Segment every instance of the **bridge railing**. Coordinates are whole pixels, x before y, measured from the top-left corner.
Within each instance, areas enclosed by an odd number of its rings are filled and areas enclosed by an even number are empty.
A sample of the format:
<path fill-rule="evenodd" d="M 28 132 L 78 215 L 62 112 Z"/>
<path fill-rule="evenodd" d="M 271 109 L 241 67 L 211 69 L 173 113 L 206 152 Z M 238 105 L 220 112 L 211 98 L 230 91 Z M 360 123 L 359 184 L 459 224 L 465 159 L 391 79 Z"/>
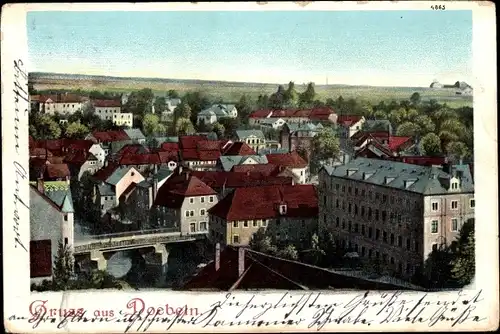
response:
<path fill-rule="evenodd" d="M 184 241 L 204 238 L 207 234 L 193 234 L 181 235 L 179 231 L 178 234 L 170 234 L 156 235 L 152 234 L 149 238 L 142 238 L 134 239 L 136 238 L 116 240 L 110 239 L 97 240 L 78 244 L 75 244 L 73 248 L 74 253 L 82 253 L 94 250 L 107 249 L 112 248 L 132 246 L 148 245 L 156 243 L 174 242 L 179 241 Z"/>
<path fill-rule="evenodd" d="M 150 235 L 165 233 L 169 233 L 180 232 L 180 228 L 175 227 L 173 228 L 166 228 L 148 229 L 144 230 L 130 231 L 114 233 L 102 234 L 93 235 L 85 236 L 89 241 L 94 240 L 109 239 L 113 238 L 133 236 Z"/>

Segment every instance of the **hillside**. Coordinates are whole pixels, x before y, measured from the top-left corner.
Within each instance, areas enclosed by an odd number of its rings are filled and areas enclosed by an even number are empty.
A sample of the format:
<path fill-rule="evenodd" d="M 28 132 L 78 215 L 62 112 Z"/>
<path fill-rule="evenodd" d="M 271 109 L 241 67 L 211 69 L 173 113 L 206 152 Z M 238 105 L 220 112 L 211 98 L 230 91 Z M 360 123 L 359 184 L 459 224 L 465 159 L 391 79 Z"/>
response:
<path fill-rule="evenodd" d="M 85 75 L 65 74 L 34 72 L 29 75 L 30 80 L 34 85 L 35 89 L 39 90 L 54 89 L 52 90 L 79 89 L 86 91 L 95 90 L 127 93 L 131 91 L 150 87 L 156 95 L 164 95 L 167 91 L 172 89 L 182 93 L 190 91 L 200 91 L 228 102 L 237 101 L 244 94 L 256 99 L 260 94 L 271 94 L 277 90 L 277 84 L 215 81 L 180 79 L 148 78 L 133 78 Z M 316 85 L 315 88 L 319 98 L 323 100 L 330 98 L 336 99 L 340 96 L 346 99 L 353 98 L 359 98 L 374 103 L 384 101 L 408 99 L 413 92 L 418 92 L 424 101 L 434 99 L 442 103 L 446 102 L 451 106 L 472 106 L 472 97 L 456 96 L 448 91 L 436 90 L 426 87 L 390 87 L 335 85 Z M 296 84 L 298 90 L 306 89 L 302 85 Z"/>

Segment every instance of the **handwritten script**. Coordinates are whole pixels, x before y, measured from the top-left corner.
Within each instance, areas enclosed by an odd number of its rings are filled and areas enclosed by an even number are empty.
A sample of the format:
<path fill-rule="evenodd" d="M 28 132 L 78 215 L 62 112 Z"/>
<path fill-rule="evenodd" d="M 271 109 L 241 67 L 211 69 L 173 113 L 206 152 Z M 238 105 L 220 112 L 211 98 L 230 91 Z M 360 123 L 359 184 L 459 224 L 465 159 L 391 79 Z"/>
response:
<path fill-rule="evenodd" d="M 20 214 L 20 209 L 30 210 L 25 201 L 20 197 L 21 181 L 27 182 L 28 173 L 18 159 L 20 156 L 19 148 L 20 148 L 19 138 L 20 138 L 19 132 L 20 126 L 24 126 L 20 122 L 21 109 L 22 111 L 22 116 L 26 117 L 29 108 L 22 108 L 20 102 L 24 101 L 26 106 L 29 106 L 28 83 L 28 76 L 22 60 L 20 59 L 14 61 L 14 115 L 15 115 L 14 122 L 15 122 L 14 129 L 14 144 L 17 155 L 14 161 L 15 175 L 15 183 L 13 196 L 14 212 L 13 224 L 14 236 L 14 242 L 15 248 L 21 247 L 23 249 L 28 252 L 27 248 L 22 242 L 19 228 Z"/>
<path fill-rule="evenodd" d="M 125 332 L 146 332 L 150 329 L 168 331 L 190 326 L 212 330 L 227 328 L 287 328 L 301 328 L 318 331 L 337 325 L 363 326 L 367 329 L 386 324 L 410 326 L 416 324 L 432 327 L 445 323 L 446 328 L 453 328 L 460 325 L 482 322 L 486 320 L 477 309 L 482 300 L 482 291 L 477 292 L 457 291 L 449 294 L 444 298 L 435 294 L 410 294 L 399 291 L 389 292 L 360 292 L 345 298 L 320 292 L 310 292 L 299 294 L 284 293 L 273 302 L 264 294 L 243 295 L 227 293 L 219 300 L 204 308 L 172 307 L 168 305 L 163 306 L 147 306 L 145 301 L 139 298 L 133 298 L 124 305 L 123 309 L 109 310 L 89 310 L 77 307 L 63 310 L 50 307 L 48 300 L 36 300 L 29 305 L 29 317 L 10 316 L 9 320 L 25 320 L 35 329 L 40 326 L 52 325 L 59 329 L 74 324 L 88 324 L 97 323 L 120 324 L 113 328 Z"/>

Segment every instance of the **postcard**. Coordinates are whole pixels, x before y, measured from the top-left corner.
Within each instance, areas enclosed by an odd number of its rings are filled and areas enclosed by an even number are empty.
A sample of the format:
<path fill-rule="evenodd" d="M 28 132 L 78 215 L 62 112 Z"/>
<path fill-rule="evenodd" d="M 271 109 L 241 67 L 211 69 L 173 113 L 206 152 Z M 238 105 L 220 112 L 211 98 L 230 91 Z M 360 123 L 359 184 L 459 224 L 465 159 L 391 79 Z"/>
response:
<path fill-rule="evenodd" d="M 4 325 L 9 332 L 38 333 L 240 332 L 485 331 L 499 328 L 496 55 L 495 5 L 491 2 L 317 2 L 18 4 L 3 5 L 1 21 L 2 149 Z"/>

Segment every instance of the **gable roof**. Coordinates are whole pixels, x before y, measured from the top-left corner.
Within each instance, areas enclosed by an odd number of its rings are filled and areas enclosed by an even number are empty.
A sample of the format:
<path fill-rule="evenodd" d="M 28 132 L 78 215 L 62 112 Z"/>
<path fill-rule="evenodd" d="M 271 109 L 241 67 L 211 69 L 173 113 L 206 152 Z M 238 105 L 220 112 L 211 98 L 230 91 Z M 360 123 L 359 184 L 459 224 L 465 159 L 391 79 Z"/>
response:
<path fill-rule="evenodd" d="M 255 164 L 237 165 L 233 166 L 231 170 L 232 172 L 251 173 L 259 173 L 265 176 L 270 176 L 275 175 L 280 172 L 278 171 L 280 170 L 279 166 L 269 163 L 267 164 Z"/>
<path fill-rule="evenodd" d="M 157 153 L 148 153 L 140 154 L 134 153 L 130 153 L 122 156 L 119 161 L 119 165 L 123 166 L 130 165 L 157 165 L 161 163 L 159 156 Z"/>
<path fill-rule="evenodd" d="M 249 145 L 244 142 L 235 142 L 226 147 L 227 148 L 223 150 L 223 155 L 238 155 L 242 156 L 247 155 L 256 155 L 256 153 Z"/>
<path fill-rule="evenodd" d="M 59 178 L 63 179 L 69 177 L 70 177 L 70 172 L 67 164 L 63 163 L 59 164 L 55 164 L 49 163 L 51 164 L 45 164 L 43 175 L 45 180 L 54 179 L 59 179 Z"/>
<path fill-rule="evenodd" d="M 257 163 L 262 164 L 267 164 L 268 160 L 266 156 L 256 155 L 235 156 L 231 156 L 227 155 L 228 156 L 221 156 L 219 157 L 219 161 L 221 166 L 224 171 L 230 171 L 231 169 L 234 165 L 238 165 L 249 159 L 254 159 Z"/>
<path fill-rule="evenodd" d="M 92 136 L 97 140 L 100 142 L 107 142 L 124 141 L 132 139 L 128 136 L 128 134 L 123 130 L 115 130 L 111 131 L 96 131 L 92 132 Z"/>
<path fill-rule="evenodd" d="M 337 119 L 337 124 L 339 124 L 343 126 L 351 126 L 359 122 L 363 117 L 364 116 L 354 115 L 339 115 Z"/>
<path fill-rule="evenodd" d="M 243 140 L 249 137 L 256 137 L 260 139 L 265 139 L 265 137 L 262 131 L 263 130 L 236 130 L 236 134 L 239 139 L 242 140 Z"/>
<path fill-rule="evenodd" d="M 140 129 L 136 128 L 130 128 L 132 129 L 127 129 L 123 130 L 129 138 L 133 140 L 146 139 L 145 135 L 144 135 Z"/>
<path fill-rule="evenodd" d="M 402 145 L 407 144 L 412 140 L 412 137 L 404 136 L 390 136 L 388 142 L 388 148 L 392 151 L 394 152 L 399 150 Z"/>
<path fill-rule="evenodd" d="M 318 201 L 316 189 L 314 185 L 268 185 L 270 186 L 247 187 L 237 188 L 209 210 L 209 214 L 225 219 L 228 222 L 238 220 L 270 219 L 281 216 L 303 218 L 310 218 L 317 217 L 318 213 Z M 280 216 L 279 209 L 279 204 L 287 204 L 287 210 L 286 214 Z"/>
<path fill-rule="evenodd" d="M 30 184 L 31 189 L 39 196 L 46 200 L 50 204 L 61 212 L 64 213 L 74 213 L 73 201 L 69 185 L 65 184 L 51 184 L 51 182 L 44 182 L 44 192 L 42 193 L 38 190 L 36 185 Z"/>
<path fill-rule="evenodd" d="M 363 158 L 357 158 L 343 165 L 333 167 L 331 166 L 323 166 L 326 172 L 332 176 L 360 181 L 366 183 L 428 195 L 447 194 L 448 191 L 446 183 L 451 179 L 452 175 L 437 167 L 422 166 L 386 160 Z M 454 165 L 454 171 L 461 179 L 460 192 L 465 193 L 474 192 L 474 186 L 472 176 L 468 165 Z M 351 171 L 351 175 L 348 175 L 347 170 Z"/>
<path fill-rule="evenodd" d="M 95 107 L 121 107 L 121 100 L 94 100 L 93 103 Z"/>
<path fill-rule="evenodd" d="M 288 167 L 293 168 L 307 168 L 308 164 L 296 151 L 292 151 L 292 152 L 284 154 L 267 154 L 266 156 L 269 163 L 276 165 Z"/>
<path fill-rule="evenodd" d="M 273 185 L 292 184 L 292 179 L 288 177 L 266 176 L 261 173 L 243 172 L 231 172 L 209 171 L 193 171 L 190 173 L 198 178 L 213 189 L 232 188 L 266 185 Z"/>
<path fill-rule="evenodd" d="M 189 172 L 173 175 L 167 179 L 167 181 L 159 188 L 154 204 L 171 208 L 180 208 L 185 197 L 212 195 L 216 195 L 216 192 L 198 178 Z"/>

